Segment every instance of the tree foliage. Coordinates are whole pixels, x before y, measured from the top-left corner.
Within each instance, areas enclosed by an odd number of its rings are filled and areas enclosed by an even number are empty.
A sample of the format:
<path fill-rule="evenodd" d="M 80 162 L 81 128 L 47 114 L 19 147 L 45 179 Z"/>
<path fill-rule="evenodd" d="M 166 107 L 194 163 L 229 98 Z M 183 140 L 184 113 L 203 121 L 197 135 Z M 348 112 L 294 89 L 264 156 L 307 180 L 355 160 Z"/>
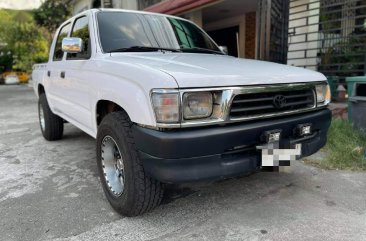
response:
<path fill-rule="evenodd" d="M 4 10 L 0 10 L 0 74 L 2 70 L 11 69 L 13 60 L 11 52 L 7 43 L 7 30 L 6 26 L 10 26 L 11 20 L 11 15 L 5 11 Z"/>
<path fill-rule="evenodd" d="M 52 36 L 61 23 L 65 21 L 71 14 L 72 0 L 45 0 L 39 9 L 31 11 L 0 10 L 0 70 L 15 69 L 30 71 L 33 64 L 47 61 L 48 57 L 48 50 L 52 40 Z"/>
<path fill-rule="evenodd" d="M 3 69 L 8 69 L 12 68 L 27 71 L 31 70 L 33 64 L 46 61 L 48 56 L 48 47 L 49 43 L 47 40 L 47 32 L 44 31 L 36 25 L 31 14 L 25 11 L 20 11 L 0 10 L 0 63 L 3 67 Z"/>
<path fill-rule="evenodd" d="M 34 11 L 34 18 L 37 24 L 46 28 L 49 32 L 53 34 L 57 29 L 60 25 L 62 23 L 71 15 L 71 8 L 72 0 L 47 0 L 42 3 L 42 5 L 38 9 Z"/>

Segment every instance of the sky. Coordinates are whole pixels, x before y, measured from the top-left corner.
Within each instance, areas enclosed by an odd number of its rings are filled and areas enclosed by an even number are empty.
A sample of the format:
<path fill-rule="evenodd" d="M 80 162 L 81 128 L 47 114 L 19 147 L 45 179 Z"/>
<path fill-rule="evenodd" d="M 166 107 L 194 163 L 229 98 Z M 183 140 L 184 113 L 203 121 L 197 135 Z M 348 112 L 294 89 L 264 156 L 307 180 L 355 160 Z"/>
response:
<path fill-rule="evenodd" d="M 41 5 L 41 1 L 43 0 L 0 0 L 0 10 L 1 8 L 22 10 L 25 9 L 32 9 L 37 8 Z"/>

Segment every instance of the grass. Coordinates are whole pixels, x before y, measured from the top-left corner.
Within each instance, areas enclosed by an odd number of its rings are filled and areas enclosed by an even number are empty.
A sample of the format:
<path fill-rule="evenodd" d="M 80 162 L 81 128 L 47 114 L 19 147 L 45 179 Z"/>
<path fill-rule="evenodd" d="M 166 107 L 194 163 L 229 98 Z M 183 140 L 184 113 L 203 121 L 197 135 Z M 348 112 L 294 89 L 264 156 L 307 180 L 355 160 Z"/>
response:
<path fill-rule="evenodd" d="M 321 150 L 319 155 L 324 157 L 316 158 L 317 154 L 314 156 L 308 157 L 304 162 L 326 169 L 346 170 L 359 171 L 366 171 L 366 159 L 365 155 L 366 143 L 366 132 L 360 131 L 355 130 L 350 122 L 338 119 L 333 119 L 330 129 L 329 129 L 327 145 Z"/>

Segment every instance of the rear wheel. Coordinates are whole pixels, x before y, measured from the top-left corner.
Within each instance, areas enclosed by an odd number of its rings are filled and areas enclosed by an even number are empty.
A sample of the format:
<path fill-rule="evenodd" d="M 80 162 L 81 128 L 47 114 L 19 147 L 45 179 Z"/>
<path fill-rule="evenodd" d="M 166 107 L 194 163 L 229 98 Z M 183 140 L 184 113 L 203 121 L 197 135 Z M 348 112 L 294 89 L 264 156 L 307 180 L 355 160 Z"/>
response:
<path fill-rule="evenodd" d="M 105 195 L 113 208 L 122 215 L 129 216 L 136 216 L 149 211 L 159 205 L 163 196 L 163 187 L 161 183 L 154 179 L 146 175 L 141 161 L 138 156 L 131 130 L 132 124 L 125 112 L 120 111 L 108 114 L 102 121 L 98 129 L 97 140 L 97 160 L 98 170 Z"/>
<path fill-rule="evenodd" d="M 46 140 L 51 141 L 62 139 L 64 127 L 63 123 L 64 123 L 63 119 L 53 113 L 50 108 L 45 94 L 41 94 L 39 97 L 38 106 L 39 121 L 42 134 Z"/>

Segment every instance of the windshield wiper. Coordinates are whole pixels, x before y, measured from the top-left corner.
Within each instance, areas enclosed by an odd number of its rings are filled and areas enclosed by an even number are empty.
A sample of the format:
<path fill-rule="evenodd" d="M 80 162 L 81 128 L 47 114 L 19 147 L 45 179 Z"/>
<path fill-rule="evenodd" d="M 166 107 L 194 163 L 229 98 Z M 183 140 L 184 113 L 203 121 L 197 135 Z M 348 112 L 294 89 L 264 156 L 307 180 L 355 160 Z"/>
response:
<path fill-rule="evenodd" d="M 168 48 L 157 47 L 141 46 L 133 46 L 131 47 L 115 49 L 108 52 L 110 53 L 119 52 L 146 52 L 163 51 L 180 52 L 182 52 L 178 49 L 174 49 Z"/>
<path fill-rule="evenodd" d="M 210 49 L 195 47 L 191 47 L 193 48 L 181 48 L 180 50 L 184 52 L 201 53 L 211 53 L 215 54 L 226 55 L 220 51 Z"/>

